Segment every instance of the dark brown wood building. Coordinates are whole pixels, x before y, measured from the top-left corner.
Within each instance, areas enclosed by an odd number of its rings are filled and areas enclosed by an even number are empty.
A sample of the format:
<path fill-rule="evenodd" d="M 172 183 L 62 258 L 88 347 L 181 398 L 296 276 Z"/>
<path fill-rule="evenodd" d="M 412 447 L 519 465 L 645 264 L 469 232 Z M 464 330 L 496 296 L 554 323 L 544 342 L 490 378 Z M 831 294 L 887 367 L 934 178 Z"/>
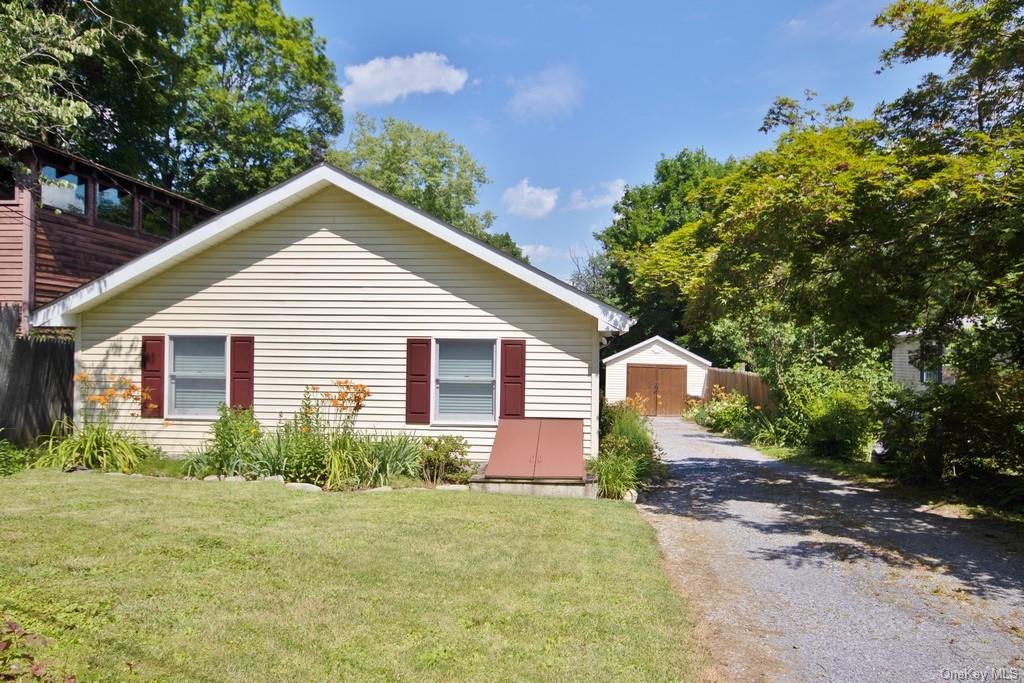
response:
<path fill-rule="evenodd" d="M 18 176 L 5 166 L 0 166 L 0 304 L 18 304 L 25 314 L 108 272 L 214 216 L 215 210 L 198 202 L 57 149 L 38 144 L 14 156 L 29 172 Z"/>

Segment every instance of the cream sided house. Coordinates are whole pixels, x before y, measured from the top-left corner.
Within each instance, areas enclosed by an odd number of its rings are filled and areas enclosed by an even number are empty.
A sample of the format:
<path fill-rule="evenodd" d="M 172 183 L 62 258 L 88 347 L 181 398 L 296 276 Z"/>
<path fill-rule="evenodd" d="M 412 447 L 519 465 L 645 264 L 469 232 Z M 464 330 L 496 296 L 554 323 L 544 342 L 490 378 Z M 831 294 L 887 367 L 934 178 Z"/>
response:
<path fill-rule="evenodd" d="M 955 374 L 943 361 L 944 354 L 940 350 L 936 355 L 934 346 L 931 350 L 933 356 L 937 355 L 938 359 L 922 367 L 921 356 L 925 342 L 916 332 L 903 332 L 896 336 L 892 352 L 892 377 L 895 382 L 903 387 L 917 391 L 921 391 L 931 384 L 951 384 L 955 382 Z"/>
<path fill-rule="evenodd" d="M 305 385 L 328 385 L 337 378 L 366 384 L 372 393 L 358 419 L 358 428 L 465 436 L 476 460 L 488 460 L 499 424 L 511 424 L 502 448 L 540 472 L 541 455 L 553 462 L 570 450 L 573 461 L 598 454 L 599 349 L 606 338 L 627 331 L 632 322 L 626 314 L 427 215 L 329 165 L 319 165 L 218 216 L 34 312 L 34 326 L 74 327 L 76 370 L 97 377 L 124 376 L 141 384 L 152 395 L 148 405 L 122 407 L 115 417 L 117 426 L 135 431 L 170 454 L 181 455 L 205 441 L 219 404 L 250 407 L 268 427 L 297 410 Z"/>

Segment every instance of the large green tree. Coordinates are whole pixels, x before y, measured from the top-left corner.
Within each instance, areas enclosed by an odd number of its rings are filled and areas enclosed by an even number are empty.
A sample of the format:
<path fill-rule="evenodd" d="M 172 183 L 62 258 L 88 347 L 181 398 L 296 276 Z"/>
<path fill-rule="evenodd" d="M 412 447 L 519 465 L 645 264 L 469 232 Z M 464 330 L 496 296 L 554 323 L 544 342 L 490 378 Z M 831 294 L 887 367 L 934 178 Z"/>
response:
<path fill-rule="evenodd" d="M 661 239 L 696 219 L 701 211 L 692 194 L 706 179 L 721 176 L 733 166 L 733 161 L 719 162 L 701 150 L 686 149 L 671 157 L 661 159 L 656 164 L 654 182 L 628 187 L 615 208 L 615 218 L 611 225 L 594 235 L 604 248 L 604 254 L 595 256 L 593 263 L 586 265 L 592 271 L 598 266 L 607 283 L 595 283 L 592 276 L 580 282 L 591 282 L 596 294 L 611 292 L 615 302 L 637 317 L 638 323 L 627 337 L 619 341 L 620 345 L 657 333 L 673 338 L 684 334 L 683 321 L 686 303 L 674 289 L 655 286 L 638 275 L 654 245 Z"/>
<path fill-rule="evenodd" d="M 1017 0 L 901 0 L 887 7 L 876 19 L 876 25 L 889 28 L 898 34 L 894 44 L 882 54 L 883 67 L 935 58 L 948 65 L 945 74 L 930 73 L 914 88 L 892 102 L 879 106 L 879 115 L 896 138 L 956 147 L 972 132 L 990 133 L 1020 121 L 1024 112 L 1024 2 Z"/>
<path fill-rule="evenodd" d="M 180 108 L 171 129 L 162 132 L 166 152 L 155 161 L 157 178 L 166 186 L 189 191 L 214 206 L 225 207 L 253 195 L 323 159 L 335 137 L 342 132 L 341 89 L 337 82 L 334 64 L 326 55 L 324 40 L 315 34 L 311 19 L 285 16 L 278 0 L 189 0 L 185 5 L 185 33 L 174 50 L 184 61 L 178 89 Z"/>
<path fill-rule="evenodd" d="M 187 0 L 179 4 L 154 0 L 111 0 L 99 6 L 91 2 L 63 0 L 17 0 L 16 4 L 32 7 L 55 25 L 82 27 L 93 42 L 91 50 L 78 50 L 62 61 L 68 86 L 93 113 L 85 122 L 78 116 L 68 144 L 86 156 L 222 208 L 249 197 L 323 159 L 343 126 L 341 89 L 323 39 L 315 34 L 311 19 L 287 17 L 278 0 Z"/>
<path fill-rule="evenodd" d="M 67 17 L 45 11 L 29 0 L 10 0 L 0 4 L 0 147 L 17 150 L 34 140 L 45 139 L 59 143 L 65 141 L 91 110 L 87 102 L 75 88 L 72 75 L 75 59 L 93 54 L 101 40 L 100 30 L 88 28 Z"/>
<path fill-rule="evenodd" d="M 185 33 L 185 16 L 182 4 L 157 0 L 105 0 L 102 12 L 91 11 L 88 3 L 71 0 L 40 0 L 56 14 L 68 17 L 99 32 L 101 39 L 96 51 L 78 56 L 73 71 L 75 87 L 92 109 L 93 115 L 79 123 L 70 143 L 82 155 L 134 176 L 161 181 L 157 173 L 167 152 L 167 132 L 173 129 L 184 108 L 181 81 L 186 55 L 177 52 Z"/>
<path fill-rule="evenodd" d="M 496 217 L 489 211 L 477 212 L 471 211 L 478 204 L 477 189 L 489 181 L 484 167 L 475 160 L 464 146 L 442 131 L 432 131 L 403 120 L 386 118 L 379 122 L 364 114 L 357 114 L 346 147 L 328 152 L 328 160 L 388 193 L 522 260 L 528 260 L 508 233 L 490 232 Z"/>

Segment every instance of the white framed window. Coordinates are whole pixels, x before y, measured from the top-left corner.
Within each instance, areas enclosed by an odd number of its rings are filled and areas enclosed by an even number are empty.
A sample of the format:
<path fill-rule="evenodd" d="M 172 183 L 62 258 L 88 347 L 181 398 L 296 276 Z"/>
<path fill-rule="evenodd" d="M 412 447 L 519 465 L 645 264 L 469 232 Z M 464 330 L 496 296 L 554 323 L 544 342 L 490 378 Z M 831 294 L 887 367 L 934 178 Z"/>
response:
<path fill-rule="evenodd" d="M 443 423 L 491 423 L 496 421 L 497 351 L 497 339 L 436 339 L 435 346 L 434 422 Z"/>
<path fill-rule="evenodd" d="M 182 417 L 215 418 L 219 404 L 227 402 L 228 381 L 227 374 L 227 336 L 170 336 L 168 340 L 167 387 L 168 417 Z"/>
<path fill-rule="evenodd" d="M 920 382 L 923 384 L 941 384 L 943 368 L 942 361 L 942 346 L 934 341 L 922 341 L 919 348 L 920 361 L 922 364 L 920 371 Z"/>

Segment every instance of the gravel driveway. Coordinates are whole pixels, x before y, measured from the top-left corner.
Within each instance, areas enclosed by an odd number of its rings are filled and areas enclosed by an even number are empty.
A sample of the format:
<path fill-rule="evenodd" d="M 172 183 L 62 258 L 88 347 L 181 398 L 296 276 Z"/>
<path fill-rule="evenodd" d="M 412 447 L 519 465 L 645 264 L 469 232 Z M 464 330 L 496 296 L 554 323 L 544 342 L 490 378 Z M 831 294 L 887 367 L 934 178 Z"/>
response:
<path fill-rule="evenodd" d="M 766 458 L 756 451 L 676 418 L 657 418 L 652 422 L 672 471 L 672 481 L 640 498 L 640 509 L 656 530 L 674 581 L 703 617 L 703 635 L 715 666 L 710 677 L 743 680 L 839 681 L 1024 680 L 1024 567 L 1019 530 L 980 521 L 944 516 L 870 489 Z"/>

